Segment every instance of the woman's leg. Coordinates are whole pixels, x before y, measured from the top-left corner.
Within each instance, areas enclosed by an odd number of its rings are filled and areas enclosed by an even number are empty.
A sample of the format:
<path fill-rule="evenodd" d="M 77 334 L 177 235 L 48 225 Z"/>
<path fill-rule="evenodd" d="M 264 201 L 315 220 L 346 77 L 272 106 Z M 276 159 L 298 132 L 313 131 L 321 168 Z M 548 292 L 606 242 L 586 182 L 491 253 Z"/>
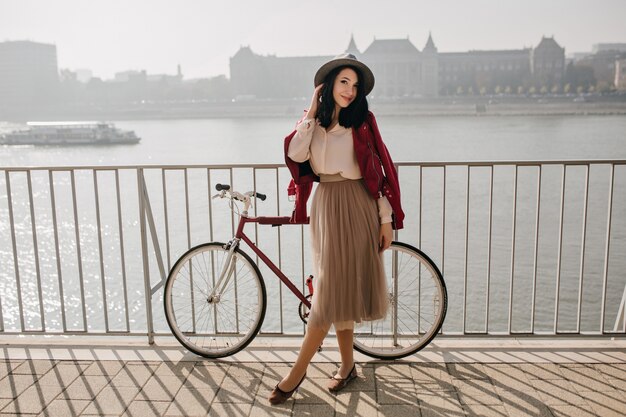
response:
<path fill-rule="evenodd" d="M 341 357 L 341 365 L 336 376 L 339 378 L 345 378 L 350 372 L 354 364 L 353 338 L 354 332 L 354 328 L 348 328 L 350 329 L 337 330 L 336 333 L 339 349 Z"/>
<path fill-rule="evenodd" d="M 279 384 L 279 388 L 284 391 L 291 391 L 302 379 L 310 362 L 325 338 L 331 326 L 324 328 L 307 326 L 306 333 L 303 340 L 299 354 L 293 366 L 288 374 L 283 378 Z"/>

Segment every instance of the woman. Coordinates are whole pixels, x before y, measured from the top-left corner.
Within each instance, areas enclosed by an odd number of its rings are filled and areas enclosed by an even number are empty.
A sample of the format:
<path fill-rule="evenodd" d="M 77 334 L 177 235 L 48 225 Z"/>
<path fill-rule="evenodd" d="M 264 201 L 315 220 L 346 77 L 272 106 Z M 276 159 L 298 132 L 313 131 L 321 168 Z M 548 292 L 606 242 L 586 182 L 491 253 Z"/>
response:
<path fill-rule="evenodd" d="M 315 88 L 309 109 L 298 123 L 295 131 L 286 138 L 285 147 L 287 164 L 298 187 L 294 217 L 302 220 L 306 215 L 306 201 L 313 181 L 319 181 L 312 203 L 310 221 L 313 253 L 316 273 L 314 293 L 306 332 L 298 358 L 288 374 L 276 386 L 268 398 L 272 404 L 280 404 L 289 399 L 305 378 L 307 366 L 333 324 L 334 324 L 341 356 L 341 366 L 327 384 L 330 392 L 338 392 L 358 376 L 353 358 L 353 335 L 355 323 L 385 318 L 388 305 L 386 282 L 381 258 L 382 252 L 389 247 L 392 239 L 392 228 L 401 229 L 404 215 L 400 206 L 400 196 L 395 168 L 378 130 L 373 114 L 369 112 L 366 97 L 374 87 L 374 77 L 370 69 L 350 54 L 343 54 L 324 64 L 317 72 L 314 79 Z"/>

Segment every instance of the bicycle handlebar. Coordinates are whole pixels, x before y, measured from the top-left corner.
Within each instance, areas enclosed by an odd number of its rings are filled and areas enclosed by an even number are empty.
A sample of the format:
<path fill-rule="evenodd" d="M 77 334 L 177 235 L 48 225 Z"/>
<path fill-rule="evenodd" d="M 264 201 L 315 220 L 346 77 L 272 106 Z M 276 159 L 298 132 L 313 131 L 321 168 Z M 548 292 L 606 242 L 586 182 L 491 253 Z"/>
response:
<path fill-rule="evenodd" d="M 250 192 L 245 194 L 251 197 L 255 197 L 261 200 L 261 201 L 265 201 L 267 197 L 266 195 L 261 193 L 255 192 Z M 227 184 L 222 184 L 218 183 L 215 187 L 217 191 L 229 191 L 231 187 Z"/>

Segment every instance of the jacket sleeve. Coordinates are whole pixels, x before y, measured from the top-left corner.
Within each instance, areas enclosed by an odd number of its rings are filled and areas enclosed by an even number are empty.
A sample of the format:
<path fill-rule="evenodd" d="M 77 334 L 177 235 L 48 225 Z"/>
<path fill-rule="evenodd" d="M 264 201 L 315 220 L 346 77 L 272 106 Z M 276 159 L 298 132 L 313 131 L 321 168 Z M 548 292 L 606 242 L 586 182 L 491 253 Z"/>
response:
<path fill-rule="evenodd" d="M 314 120 L 309 118 L 305 116 L 297 123 L 295 131 L 296 132 L 289 145 L 288 152 L 288 157 L 297 162 L 303 162 L 310 159 L 310 147 L 311 141 L 316 124 Z"/>
<path fill-rule="evenodd" d="M 401 200 L 398 176 L 394 163 L 386 146 L 383 141 L 374 116 L 370 111 L 369 120 L 373 131 L 375 147 L 381 159 L 381 163 L 384 171 L 385 179 L 383 187 L 383 195 L 388 198 L 393 210 L 394 228 L 399 229 L 403 227 L 404 212 L 401 207 Z"/>

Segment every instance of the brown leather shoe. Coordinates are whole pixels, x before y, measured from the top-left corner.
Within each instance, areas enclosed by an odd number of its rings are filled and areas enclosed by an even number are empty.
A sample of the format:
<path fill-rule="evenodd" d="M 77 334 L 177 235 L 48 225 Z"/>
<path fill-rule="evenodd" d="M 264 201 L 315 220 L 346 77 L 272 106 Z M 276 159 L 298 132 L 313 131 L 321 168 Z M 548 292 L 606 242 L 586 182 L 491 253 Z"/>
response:
<path fill-rule="evenodd" d="M 300 381 L 295 388 L 290 391 L 286 392 L 280 389 L 277 383 L 269 397 L 269 401 L 272 405 L 276 405 L 281 404 L 288 400 L 299 387 L 302 383 L 306 376 L 306 372 Z"/>
<path fill-rule="evenodd" d="M 335 393 L 340 391 L 348 385 L 348 383 L 357 378 L 356 364 L 354 364 L 352 369 L 346 378 L 339 378 L 336 376 L 331 377 L 331 379 L 328 384 L 329 391 Z"/>

